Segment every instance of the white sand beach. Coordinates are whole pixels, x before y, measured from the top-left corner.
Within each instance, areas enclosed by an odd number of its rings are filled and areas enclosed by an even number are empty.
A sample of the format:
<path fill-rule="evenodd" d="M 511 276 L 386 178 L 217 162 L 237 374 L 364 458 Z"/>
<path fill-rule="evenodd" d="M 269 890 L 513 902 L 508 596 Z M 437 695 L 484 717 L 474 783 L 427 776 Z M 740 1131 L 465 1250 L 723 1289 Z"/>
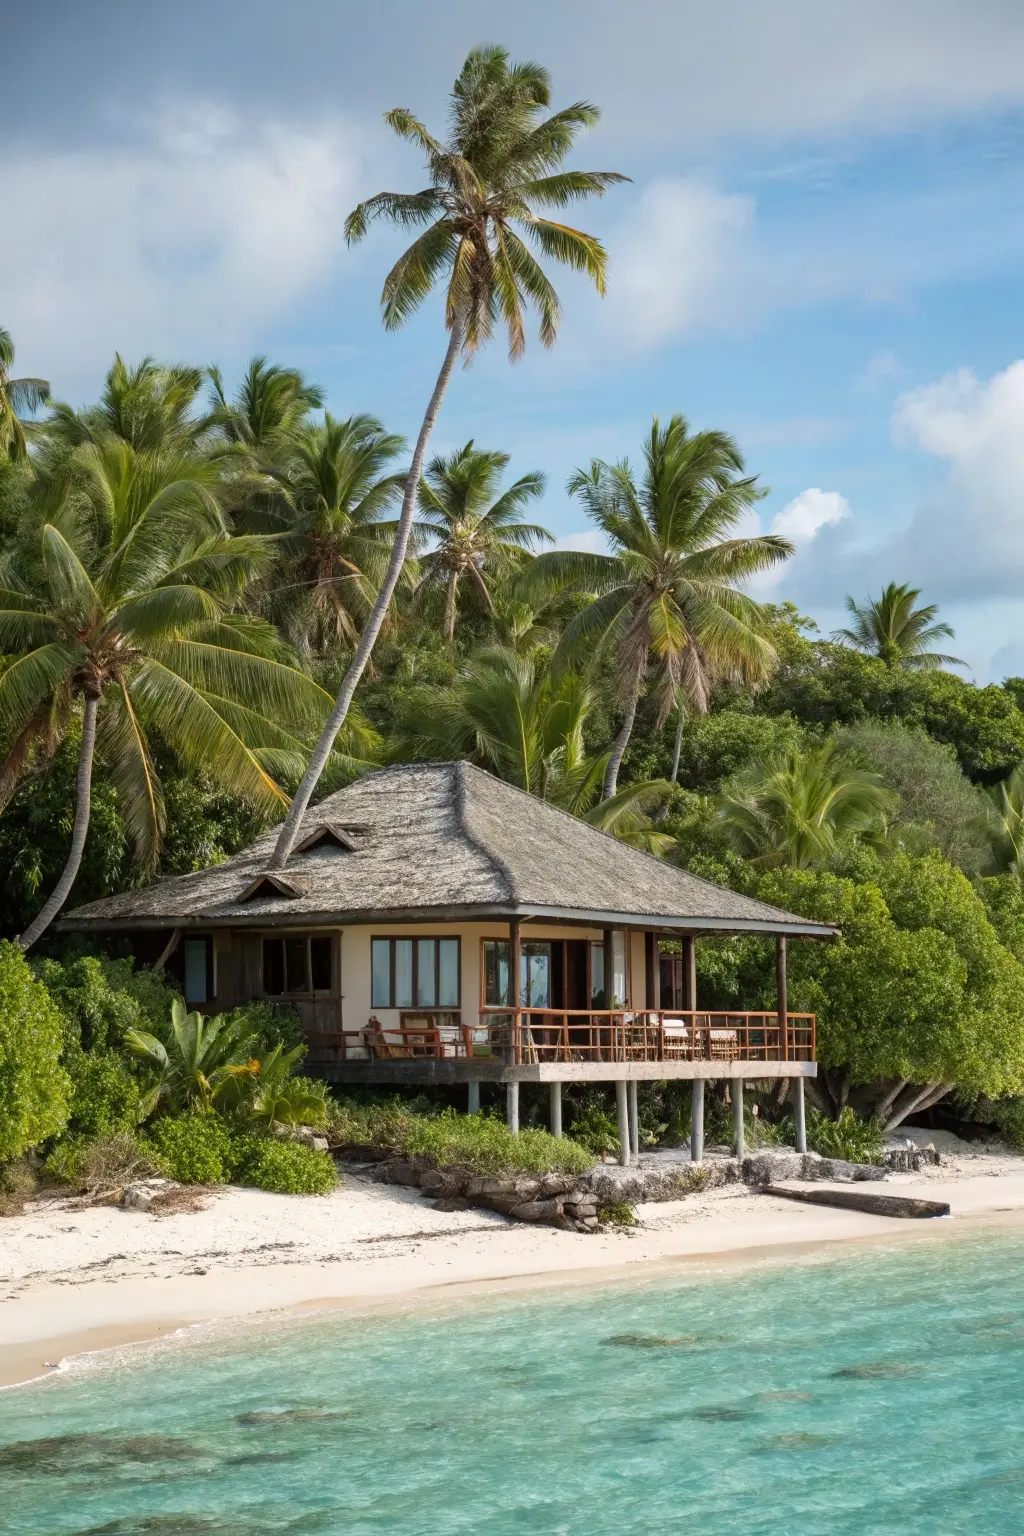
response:
<path fill-rule="evenodd" d="M 294 1197 L 233 1188 L 211 1192 L 205 1210 L 161 1217 L 116 1207 L 73 1208 L 71 1201 L 40 1201 L 21 1216 L 0 1220 L 0 1386 L 35 1378 L 73 1355 L 164 1336 L 188 1325 L 210 1320 L 241 1319 L 285 1309 L 397 1304 L 472 1288 L 520 1289 L 537 1284 L 579 1284 L 648 1267 L 716 1259 L 759 1260 L 834 1243 L 934 1241 L 982 1224 L 1024 1226 L 1024 1158 L 997 1148 L 974 1147 L 928 1132 L 943 1153 L 942 1165 L 915 1174 L 891 1175 L 881 1189 L 949 1201 L 953 1219 L 901 1221 L 776 1199 L 734 1184 L 675 1202 L 640 1206 L 638 1228 L 585 1236 L 511 1222 L 485 1211 L 436 1212 L 416 1191 L 368 1183 L 347 1173 L 338 1189 L 327 1197 Z"/>

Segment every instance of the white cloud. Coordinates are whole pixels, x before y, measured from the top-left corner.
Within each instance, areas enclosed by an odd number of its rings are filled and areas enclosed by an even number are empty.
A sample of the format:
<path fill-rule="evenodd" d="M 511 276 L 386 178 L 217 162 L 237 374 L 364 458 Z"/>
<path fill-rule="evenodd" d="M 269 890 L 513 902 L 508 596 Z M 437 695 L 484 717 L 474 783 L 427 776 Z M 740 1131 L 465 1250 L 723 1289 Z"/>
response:
<path fill-rule="evenodd" d="M 32 152 L 9 156 L 0 168 L 0 207 L 16 210 L 0 242 L 0 290 L 4 295 L 4 322 L 15 336 L 21 364 L 50 377 L 58 394 L 91 385 L 116 348 L 133 357 L 150 350 L 166 357 L 211 357 L 219 350 L 247 346 L 256 329 L 283 312 L 328 272 L 343 243 L 342 221 L 353 199 L 355 160 L 339 123 L 302 131 L 270 122 L 253 124 L 213 105 L 167 114 L 137 133 L 132 144 L 107 150 Z"/>
<path fill-rule="evenodd" d="M 870 359 L 862 372 L 854 381 L 853 388 L 855 392 L 871 393 L 907 375 L 907 370 L 900 362 L 896 354 L 891 350 L 886 350 L 875 355 Z"/>
<path fill-rule="evenodd" d="M 641 348 L 706 325 L 718 299 L 730 288 L 739 241 L 753 221 L 755 201 L 747 196 L 723 193 L 700 181 L 665 178 L 649 183 L 629 216 L 609 239 L 611 277 L 605 319 L 629 344 Z"/>
<path fill-rule="evenodd" d="M 812 541 L 822 527 L 838 523 L 850 517 L 849 503 L 839 492 L 808 488 L 788 503 L 772 520 L 771 531 L 789 539 L 798 547 Z"/>
<path fill-rule="evenodd" d="M 611 546 L 607 536 L 600 530 L 593 529 L 573 532 L 555 539 L 554 549 L 561 551 L 566 550 L 605 555 L 611 552 Z"/>

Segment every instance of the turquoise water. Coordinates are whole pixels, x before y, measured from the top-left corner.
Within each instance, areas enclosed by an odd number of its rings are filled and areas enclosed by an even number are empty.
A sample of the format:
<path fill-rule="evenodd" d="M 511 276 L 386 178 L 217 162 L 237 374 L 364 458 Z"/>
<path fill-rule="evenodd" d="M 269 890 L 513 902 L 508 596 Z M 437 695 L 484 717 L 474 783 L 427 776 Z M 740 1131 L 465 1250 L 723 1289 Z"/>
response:
<path fill-rule="evenodd" d="M 112 1368 L 69 1374 L 0 1395 L 0 1529 L 7 1533 L 149 1536 L 284 1532 L 403 1536 L 538 1533 L 548 1536 L 655 1536 L 675 1532 L 851 1536 L 1016 1536 L 1024 1527 L 1024 1239 L 988 1236 L 804 1263 L 687 1272 L 680 1278 L 581 1291 L 541 1291 L 522 1299 L 452 1300 L 446 1309 L 382 1319 L 335 1314 L 216 1342 L 186 1342 Z"/>

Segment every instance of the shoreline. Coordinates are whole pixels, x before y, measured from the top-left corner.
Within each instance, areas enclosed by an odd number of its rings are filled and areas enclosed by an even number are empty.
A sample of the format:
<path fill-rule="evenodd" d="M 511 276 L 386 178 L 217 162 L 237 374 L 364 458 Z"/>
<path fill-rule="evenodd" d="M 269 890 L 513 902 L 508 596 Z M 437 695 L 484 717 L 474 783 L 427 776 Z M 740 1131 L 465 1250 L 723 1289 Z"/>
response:
<path fill-rule="evenodd" d="M 640 1227 L 585 1237 L 548 1228 L 524 1227 L 476 1211 L 459 1220 L 433 1211 L 414 1196 L 382 1186 L 355 1191 L 352 1186 L 299 1208 L 307 1219 L 320 1217 L 319 1236 L 334 1237 L 328 1219 L 348 1219 L 347 1242 L 329 1254 L 310 1252 L 311 1243 L 263 1241 L 271 1215 L 295 1227 L 297 1198 L 231 1190 L 218 1195 L 208 1212 L 159 1219 L 101 1207 L 78 1213 L 77 1223 L 53 1228 L 55 1242 L 85 1229 L 109 1230 L 117 1251 L 74 1269 L 29 1270 L 0 1301 L 0 1389 L 21 1386 L 73 1370 L 84 1358 L 188 1335 L 202 1325 L 273 1326 L 306 1315 L 343 1311 L 359 1316 L 402 1308 L 444 1307 L 487 1295 L 522 1295 L 536 1289 L 663 1279 L 696 1266 L 779 1262 L 984 1233 L 1024 1230 L 1024 1172 L 1018 1160 L 1014 1169 L 941 1168 L 886 1181 L 900 1192 L 950 1200 L 953 1217 L 907 1222 L 819 1206 L 799 1205 L 735 1187 L 639 1209 Z M 233 1207 L 241 1207 L 249 1244 L 202 1247 Z M 46 1215 L 5 1219 L 2 1234 L 21 1223 L 25 1247 L 34 1259 L 49 1236 Z"/>

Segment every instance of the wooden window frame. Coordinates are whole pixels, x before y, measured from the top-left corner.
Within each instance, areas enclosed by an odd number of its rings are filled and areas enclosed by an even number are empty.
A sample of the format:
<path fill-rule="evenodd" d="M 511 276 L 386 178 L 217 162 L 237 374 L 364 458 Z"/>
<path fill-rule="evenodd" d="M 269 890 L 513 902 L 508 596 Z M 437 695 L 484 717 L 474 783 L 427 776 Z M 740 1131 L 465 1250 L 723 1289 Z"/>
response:
<path fill-rule="evenodd" d="M 301 999 L 310 1000 L 337 996 L 339 992 L 338 978 L 339 974 L 338 947 L 335 934 L 322 932 L 297 932 L 265 931 L 260 933 L 260 987 L 262 997 L 273 999 Z M 329 946 L 331 978 L 328 988 L 308 988 L 300 990 L 289 990 L 288 985 L 286 942 L 304 941 L 306 948 L 306 963 L 307 975 L 312 984 L 313 972 L 311 946 L 312 940 L 326 940 Z M 267 992 L 265 984 L 264 946 L 268 942 L 279 942 L 282 946 L 282 973 L 284 985 L 280 993 Z"/>
<path fill-rule="evenodd" d="M 410 1012 L 418 1014 L 460 1012 L 462 1005 L 462 951 L 460 934 L 388 934 L 371 934 L 370 947 L 370 986 L 371 1010 L 377 1008 Z M 419 953 L 418 944 L 425 941 L 437 946 L 442 942 L 455 942 L 457 946 L 457 1002 L 422 1004 L 417 1002 L 419 976 L 418 971 Z M 408 1005 L 395 1003 L 395 942 L 406 940 L 412 941 L 412 1003 Z M 378 942 L 389 943 L 389 996 L 391 1000 L 387 1004 L 375 1001 L 373 991 L 373 945 Z M 435 992 L 440 973 L 440 951 L 435 947 Z"/>
<path fill-rule="evenodd" d="M 187 982 L 186 947 L 188 943 L 202 942 L 205 946 L 205 979 L 206 997 L 201 1000 L 188 1000 L 186 995 L 186 1008 L 202 1010 L 214 1004 L 217 994 L 217 967 L 214 934 L 210 933 L 185 933 L 181 948 L 182 964 L 182 994 L 186 994 Z"/>

